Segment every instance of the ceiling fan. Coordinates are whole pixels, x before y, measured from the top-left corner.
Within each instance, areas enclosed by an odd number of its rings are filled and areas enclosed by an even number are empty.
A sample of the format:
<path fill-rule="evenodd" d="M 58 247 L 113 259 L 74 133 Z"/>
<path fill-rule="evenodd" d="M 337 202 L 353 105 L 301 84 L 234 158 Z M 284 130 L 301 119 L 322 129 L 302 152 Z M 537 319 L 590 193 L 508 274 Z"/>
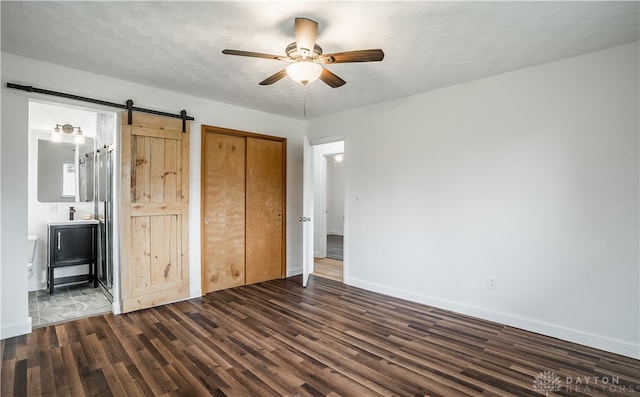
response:
<path fill-rule="evenodd" d="M 289 44 L 285 50 L 286 56 L 274 55 L 262 53 L 228 49 L 223 49 L 222 54 L 278 60 L 289 63 L 287 67 L 266 78 L 259 85 L 270 85 L 288 76 L 295 81 L 304 85 L 319 79 L 331 87 L 336 88 L 346 84 L 344 80 L 327 69 L 322 65 L 343 63 L 382 61 L 384 54 L 381 49 L 372 49 L 351 51 L 329 54 L 323 54 L 323 50 L 316 42 L 318 23 L 307 18 L 296 17 L 295 22 L 295 42 Z"/>

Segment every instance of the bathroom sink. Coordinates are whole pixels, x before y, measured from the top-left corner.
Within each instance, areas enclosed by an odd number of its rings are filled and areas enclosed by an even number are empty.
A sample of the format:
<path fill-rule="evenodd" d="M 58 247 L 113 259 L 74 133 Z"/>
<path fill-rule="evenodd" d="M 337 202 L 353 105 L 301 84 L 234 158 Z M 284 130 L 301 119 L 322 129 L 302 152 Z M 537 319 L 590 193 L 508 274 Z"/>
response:
<path fill-rule="evenodd" d="M 79 219 L 77 220 L 73 220 L 53 221 L 49 221 L 46 223 L 50 226 L 60 226 L 66 225 L 87 224 L 99 224 L 98 220 L 94 219 L 85 220 L 83 219 Z"/>

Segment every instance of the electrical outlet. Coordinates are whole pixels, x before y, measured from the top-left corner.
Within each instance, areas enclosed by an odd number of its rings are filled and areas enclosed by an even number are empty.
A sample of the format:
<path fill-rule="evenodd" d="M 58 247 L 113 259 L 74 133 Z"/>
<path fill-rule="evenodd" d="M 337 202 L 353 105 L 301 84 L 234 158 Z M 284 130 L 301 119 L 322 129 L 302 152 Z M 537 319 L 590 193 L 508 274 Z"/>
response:
<path fill-rule="evenodd" d="M 487 288 L 490 290 L 496 290 L 497 288 L 497 282 L 495 277 L 488 277 L 487 282 Z"/>

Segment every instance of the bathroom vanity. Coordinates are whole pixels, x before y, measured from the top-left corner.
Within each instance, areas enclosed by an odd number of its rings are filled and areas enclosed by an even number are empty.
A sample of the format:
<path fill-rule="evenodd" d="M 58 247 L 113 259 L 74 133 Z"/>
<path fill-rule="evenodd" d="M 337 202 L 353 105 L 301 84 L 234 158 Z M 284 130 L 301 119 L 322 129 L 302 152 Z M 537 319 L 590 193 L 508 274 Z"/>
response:
<path fill-rule="evenodd" d="M 96 275 L 97 249 L 97 236 L 98 220 L 75 220 L 73 221 L 56 221 L 48 222 L 48 285 L 49 293 L 53 294 L 55 286 L 81 282 L 91 282 L 95 288 L 99 285 Z M 69 276 L 60 277 L 56 276 L 56 270 L 71 267 L 79 267 L 83 265 L 88 265 L 88 272 Z"/>

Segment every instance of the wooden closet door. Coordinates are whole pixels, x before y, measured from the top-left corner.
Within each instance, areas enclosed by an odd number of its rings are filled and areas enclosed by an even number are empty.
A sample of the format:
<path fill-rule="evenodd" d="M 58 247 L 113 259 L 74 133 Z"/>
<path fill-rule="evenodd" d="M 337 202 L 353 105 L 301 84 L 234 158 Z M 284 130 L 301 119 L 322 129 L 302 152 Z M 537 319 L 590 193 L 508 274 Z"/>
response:
<path fill-rule="evenodd" d="M 246 187 L 246 283 L 250 284 L 284 277 L 285 249 L 284 237 L 285 205 L 284 185 L 285 143 L 280 141 L 248 137 L 247 142 Z"/>
<path fill-rule="evenodd" d="M 187 298 L 189 294 L 188 241 L 189 181 L 189 123 L 187 123 L 187 133 L 182 133 L 182 120 L 133 112 L 133 124 L 127 124 L 127 112 L 122 114 L 121 201 L 121 271 L 123 311 L 127 312 Z"/>
<path fill-rule="evenodd" d="M 202 230 L 203 258 L 203 294 L 245 284 L 245 159 L 246 141 L 244 137 L 208 132 L 203 133 L 202 151 L 202 203 L 203 225 Z"/>

